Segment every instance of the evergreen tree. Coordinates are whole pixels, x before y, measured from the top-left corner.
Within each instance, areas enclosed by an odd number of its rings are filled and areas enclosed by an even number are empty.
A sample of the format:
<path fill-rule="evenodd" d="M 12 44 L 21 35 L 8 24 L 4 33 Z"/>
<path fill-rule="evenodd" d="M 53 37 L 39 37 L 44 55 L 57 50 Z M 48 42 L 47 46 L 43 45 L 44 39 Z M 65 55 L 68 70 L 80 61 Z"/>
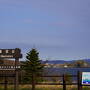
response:
<path fill-rule="evenodd" d="M 36 49 L 33 48 L 32 50 L 27 53 L 26 59 L 27 59 L 25 63 L 24 68 L 26 72 L 26 74 L 30 76 L 32 85 L 32 90 L 35 90 L 35 84 L 38 77 L 37 76 L 42 74 L 43 68 L 44 67 L 39 59 L 39 55 L 38 57 L 39 54 Z"/>

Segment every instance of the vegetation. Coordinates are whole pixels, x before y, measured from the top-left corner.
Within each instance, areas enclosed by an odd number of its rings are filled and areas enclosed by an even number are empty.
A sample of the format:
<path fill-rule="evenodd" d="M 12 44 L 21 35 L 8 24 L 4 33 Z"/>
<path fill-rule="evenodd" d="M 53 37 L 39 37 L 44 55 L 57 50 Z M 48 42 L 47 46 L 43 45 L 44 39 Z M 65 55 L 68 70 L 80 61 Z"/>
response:
<path fill-rule="evenodd" d="M 60 85 L 37 85 L 36 88 L 36 90 L 63 90 L 63 87 Z M 19 90 L 31 90 L 31 86 L 29 85 L 22 85 L 24 86 L 20 85 L 19 88 Z M 77 90 L 77 86 L 71 85 L 69 86 L 67 86 L 67 90 Z M 8 88 L 8 90 L 14 90 L 12 85 L 9 85 Z M 90 90 L 90 87 L 86 86 L 88 87 L 83 87 L 83 90 Z M 0 90 L 4 90 L 4 87 L 2 86 L 0 86 Z"/>
<path fill-rule="evenodd" d="M 78 60 L 74 62 L 74 66 L 77 67 L 83 67 L 87 66 L 87 63 L 83 60 Z"/>
<path fill-rule="evenodd" d="M 44 67 L 39 59 L 39 55 L 38 57 L 39 54 L 36 49 L 33 49 L 27 53 L 26 59 L 27 59 L 24 65 L 24 70 L 26 71 L 26 75 L 29 75 L 29 79 L 28 77 L 27 79 L 31 80 L 32 86 L 32 90 L 35 90 L 35 84 L 38 80 L 38 77 L 37 76 L 42 74 L 43 68 Z"/>
<path fill-rule="evenodd" d="M 66 83 L 72 83 L 72 77 L 69 76 L 72 74 L 66 73 L 65 75 L 65 79 Z"/>

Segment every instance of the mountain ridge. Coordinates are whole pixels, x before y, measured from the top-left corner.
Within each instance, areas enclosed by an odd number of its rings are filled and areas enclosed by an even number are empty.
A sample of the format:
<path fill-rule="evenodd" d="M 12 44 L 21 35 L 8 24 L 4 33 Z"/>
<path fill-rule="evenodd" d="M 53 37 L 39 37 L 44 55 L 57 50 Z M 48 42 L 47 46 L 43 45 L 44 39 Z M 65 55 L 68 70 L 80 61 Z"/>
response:
<path fill-rule="evenodd" d="M 77 60 L 66 60 L 68 61 L 64 60 L 46 60 L 45 63 L 52 64 L 61 64 L 68 63 L 72 63 L 76 61 L 79 61 Z M 83 60 L 88 63 L 90 63 L 90 59 L 80 59 Z"/>

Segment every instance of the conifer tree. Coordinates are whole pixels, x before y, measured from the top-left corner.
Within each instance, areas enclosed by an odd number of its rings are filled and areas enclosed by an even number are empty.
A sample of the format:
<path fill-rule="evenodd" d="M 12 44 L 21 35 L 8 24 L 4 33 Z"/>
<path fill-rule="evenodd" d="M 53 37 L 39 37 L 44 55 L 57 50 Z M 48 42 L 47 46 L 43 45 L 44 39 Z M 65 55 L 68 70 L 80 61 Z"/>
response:
<path fill-rule="evenodd" d="M 42 74 L 43 68 L 44 67 L 41 62 L 41 60 L 39 60 L 39 55 L 38 57 L 39 54 L 36 49 L 33 48 L 32 50 L 27 53 L 26 59 L 27 59 L 25 64 L 24 67 L 27 74 L 28 75 L 30 76 L 32 80 L 31 79 L 32 86 L 32 90 L 35 90 L 35 84 L 38 77 L 37 76 Z"/>

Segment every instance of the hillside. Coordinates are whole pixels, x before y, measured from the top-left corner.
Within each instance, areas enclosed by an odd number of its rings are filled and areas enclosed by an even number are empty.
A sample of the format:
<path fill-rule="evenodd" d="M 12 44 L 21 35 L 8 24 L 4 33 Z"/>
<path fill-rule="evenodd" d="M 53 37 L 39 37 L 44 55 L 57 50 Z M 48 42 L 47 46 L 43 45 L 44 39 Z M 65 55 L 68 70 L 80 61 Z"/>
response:
<path fill-rule="evenodd" d="M 77 60 L 67 60 L 69 61 L 61 60 L 48 60 L 44 62 L 47 62 L 45 63 L 52 64 L 61 64 L 68 63 L 72 63 L 76 61 L 79 61 Z M 88 63 L 90 63 L 90 59 L 81 59 Z"/>

